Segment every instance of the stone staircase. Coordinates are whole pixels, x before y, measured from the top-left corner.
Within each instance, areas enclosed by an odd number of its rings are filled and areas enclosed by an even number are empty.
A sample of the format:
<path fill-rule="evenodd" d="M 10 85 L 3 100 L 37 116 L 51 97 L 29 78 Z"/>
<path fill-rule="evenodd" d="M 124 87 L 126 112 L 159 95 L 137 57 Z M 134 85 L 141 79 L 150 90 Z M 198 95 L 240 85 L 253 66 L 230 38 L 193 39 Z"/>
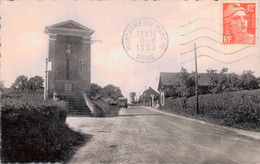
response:
<path fill-rule="evenodd" d="M 68 102 L 68 114 L 71 115 L 72 115 L 91 116 L 89 117 L 93 116 L 93 115 L 90 110 L 86 104 L 85 100 L 82 94 L 83 93 L 77 93 L 79 94 L 75 94 L 65 95 L 66 94 L 61 95 L 57 95 L 57 98 L 60 100 Z"/>

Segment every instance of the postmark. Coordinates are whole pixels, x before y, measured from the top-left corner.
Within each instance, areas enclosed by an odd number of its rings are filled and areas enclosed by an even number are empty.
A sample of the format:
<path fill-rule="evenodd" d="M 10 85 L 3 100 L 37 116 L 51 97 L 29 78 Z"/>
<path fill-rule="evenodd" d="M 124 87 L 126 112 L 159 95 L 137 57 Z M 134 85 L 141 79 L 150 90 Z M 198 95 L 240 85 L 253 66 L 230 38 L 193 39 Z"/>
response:
<path fill-rule="evenodd" d="M 157 21 L 151 18 L 139 18 L 130 23 L 126 28 L 122 37 L 122 44 L 128 56 L 135 60 L 139 62 L 146 63 L 150 63 L 155 61 L 162 57 L 166 51 L 168 46 L 168 35 L 164 27 Z"/>
<path fill-rule="evenodd" d="M 256 3 L 223 3 L 223 36 L 222 40 L 223 44 L 244 44 L 255 45 L 256 39 Z"/>

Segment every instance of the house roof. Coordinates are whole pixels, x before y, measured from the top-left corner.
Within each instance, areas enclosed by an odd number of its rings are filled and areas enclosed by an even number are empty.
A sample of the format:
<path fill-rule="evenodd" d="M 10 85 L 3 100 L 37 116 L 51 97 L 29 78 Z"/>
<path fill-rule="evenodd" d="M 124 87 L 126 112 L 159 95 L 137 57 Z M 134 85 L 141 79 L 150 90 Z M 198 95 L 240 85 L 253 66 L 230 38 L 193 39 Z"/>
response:
<path fill-rule="evenodd" d="M 160 75 L 160 80 L 161 84 L 165 86 L 169 86 L 176 85 L 178 81 L 177 74 L 178 73 L 171 73 L 165 72 L 161 72 Z"/>
<path fill-rule="evenodd" d="M 160 85 L 163 86 L 173 86 L 178 84 L 178 78 L 177 73 L 161 72 L 160 75 L 159 87 Z M 210 78 L 209 78 L 207 73 L 198 73 L 198 85 L 201 86 L 206 86 L 210 85 Z"/>
<path fill-rule="evenodd" d="M 142 96 L 146 97 L 150 97 L 151 95 L 158 96 L 159 94 L 159 93 L 155 91 L 155 90 L 150 87 L 148 89 L 143 92 Z"/>

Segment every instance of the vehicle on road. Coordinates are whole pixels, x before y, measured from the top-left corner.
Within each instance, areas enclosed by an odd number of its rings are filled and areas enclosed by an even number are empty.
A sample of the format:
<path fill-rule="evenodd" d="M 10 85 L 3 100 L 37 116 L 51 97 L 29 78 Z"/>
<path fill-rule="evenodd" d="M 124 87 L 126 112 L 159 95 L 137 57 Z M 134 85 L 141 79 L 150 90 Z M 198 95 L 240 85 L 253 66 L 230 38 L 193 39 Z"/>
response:
<path fill-rule="evenodd" d="M 119 97 L 118 100 L 118 107 L 123 107 L 127 108 L 128 104 L 127 103 L 127 98 L 123 97 Z"/>
<path fill-rule="evenodd" d="M 116 106 L 117 105 L 117 101 L 112 99 L 113 100 L 109 100 L 109 104 L 113 106 Z"/>

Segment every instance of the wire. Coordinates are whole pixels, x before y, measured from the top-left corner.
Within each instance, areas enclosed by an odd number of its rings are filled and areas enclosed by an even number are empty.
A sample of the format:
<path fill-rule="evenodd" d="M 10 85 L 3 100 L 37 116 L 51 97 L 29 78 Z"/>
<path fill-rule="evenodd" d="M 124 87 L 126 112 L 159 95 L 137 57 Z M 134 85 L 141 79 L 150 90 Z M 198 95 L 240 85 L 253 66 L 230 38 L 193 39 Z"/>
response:
<path fill-rule="evenodd" d="M 229 62 L 222 61 L 212 57 L 213 56 L 205 55 L 200 55 L 196 58 L 205 57 L 207 57 L 212 59 L 218 62 L 225 64 L 231 64 L 236 63 L 249 57 L 258 57 L 260 60 L 260 56 L 256 55 L 249 55 L 244 57 L 237 60 L 236 60 Z M 190 62 L 196 59 L 194 58 L 191 59 L 184 62 L 181 62 L 181 64 L 185 64 Z"/>

